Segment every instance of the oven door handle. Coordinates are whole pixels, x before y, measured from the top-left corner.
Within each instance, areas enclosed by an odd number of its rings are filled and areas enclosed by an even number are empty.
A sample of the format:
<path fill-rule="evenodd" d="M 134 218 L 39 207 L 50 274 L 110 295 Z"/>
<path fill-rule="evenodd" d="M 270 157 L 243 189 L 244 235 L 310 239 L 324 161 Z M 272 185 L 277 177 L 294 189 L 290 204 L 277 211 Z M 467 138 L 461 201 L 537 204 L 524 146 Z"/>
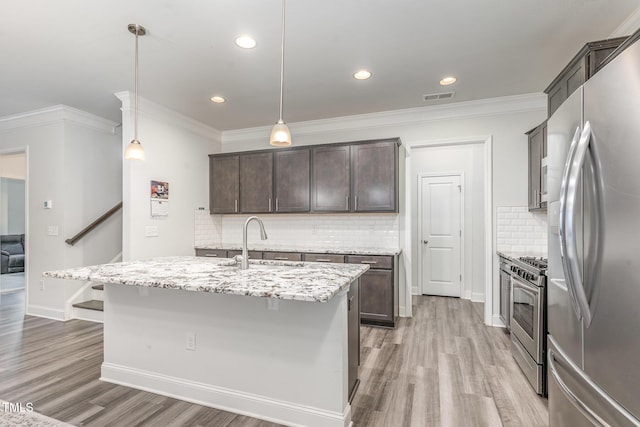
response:
<path fill-rule="evenodd" d="M 512 276 L 512 287 L 520 289 L 534 297 L 536 297 L 539 293 L 539 288 L 535 286 L 519 280 Z"/>

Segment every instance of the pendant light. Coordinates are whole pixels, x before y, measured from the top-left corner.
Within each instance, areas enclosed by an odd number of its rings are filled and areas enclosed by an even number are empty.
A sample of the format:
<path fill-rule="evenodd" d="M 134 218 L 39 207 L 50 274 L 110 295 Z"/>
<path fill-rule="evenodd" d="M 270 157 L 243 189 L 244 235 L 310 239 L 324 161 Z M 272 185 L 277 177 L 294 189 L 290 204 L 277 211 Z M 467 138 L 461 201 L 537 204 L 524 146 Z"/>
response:
<path fill-rule="evenodd" d="M 283 119 L 283 97 L 284 75 L 284 53 L 285 31 L 285 0 L 282 0 L 282 19 L 281 42 L 281 53 L 280 86 L 280 102 L 279 119 L 272 129 L 270 139 L 270 144 L 276 146 L 288 146 L 292 144 L 290 131 Z"/>
<path fill-rule="evenodd" d="M 135 85 L 134 108 L 134 138 L 127 147 L 125 151 L 125 159 L 136 160 L 144 160 L 145 156 L 143 147 L 138 139 L 138 84 L 139 76 L 138 53 L 138 37 L 146 35 L 146 31 L 143 26 L 136 24 L 128 24 L 128 31 L 135 35 Z"/>

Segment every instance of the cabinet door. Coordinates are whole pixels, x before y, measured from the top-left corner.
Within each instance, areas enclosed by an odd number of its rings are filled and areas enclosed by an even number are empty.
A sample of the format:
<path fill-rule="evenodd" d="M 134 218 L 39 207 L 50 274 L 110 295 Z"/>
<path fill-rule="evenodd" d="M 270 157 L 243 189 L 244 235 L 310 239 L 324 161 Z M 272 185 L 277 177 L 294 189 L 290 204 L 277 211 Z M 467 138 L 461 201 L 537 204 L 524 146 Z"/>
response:
<path fill-rule="evenodd" d="M 240 211 L 243 213 L 267 213 L 273 211 L 272 201 L 273 179 L 273 153 L 269 152 L 263 153 L 240 154 Z"/>
<path fill-rule="evenodd" d="M 274 155 L 275 177 L 275 212 L 308 212 L 310 208 L 310 150 L 304 149 L 302 150 L 295 150 L 277 151 Z"/>
<path fill-rule="evenodd" d="M 541 202 L 540 198 L 541 182 L 541 158 L 543 139 L 543 127 L 538 127 L 529 134 L 529 164 L 528 168 L 529 174 L 529 210 L 533 210 L 540 209 Z"/>
<path fill-rule="evenodd" d="M 196 249 L 196 256 L 201 257 L 211 257 L 226 258 L 227 256 L 227 251 L 223 249 Z"/>
<path fill-rule="evenodd" d="M 210 157 L 210 213 L 238 213 L 239 191 L 239 155 L 230 156 Z"/>
<path fill-rule="evenodd" d="M 379 322 L 393 322 L 393 274 L 391 270 L 373 270 L 371 269 L 361 276 L 360 303 L 361 319 Z"/>
<path fill-rule="evenodd" d="M 328 146 L 312 149 L 312 187 L 311 194 L 312 211 L 317 212 L 350 212 L 350 147 L 346 145 L 334 146 L 336 147 Z"/>
<path fill-rule="evenodd" d="M 263 252 L 263 259 L 268 260 L 291 261 L 302 261 L 302 253 L 290 252 Z"/>
<path fill-rule="evenodd" d="M 384 142 L 352 145 L 351 149 L 353 178 L 353 189 L 354 202 L 353 212 L 397 212 L 397 191 L 397 146 L 396 141 L 388 141 Z"/>

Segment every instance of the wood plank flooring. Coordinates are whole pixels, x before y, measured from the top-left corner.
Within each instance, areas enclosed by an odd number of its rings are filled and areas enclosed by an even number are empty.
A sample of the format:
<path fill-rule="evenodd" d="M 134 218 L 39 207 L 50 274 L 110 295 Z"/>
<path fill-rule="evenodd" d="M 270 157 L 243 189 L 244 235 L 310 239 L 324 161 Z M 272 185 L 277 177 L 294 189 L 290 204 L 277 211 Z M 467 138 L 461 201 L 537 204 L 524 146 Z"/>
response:
<path fill-rule="evenodd" d="M 414 298 L 414 318 L 401 320 L 395 330 L 362 327 L 361 385 L 353 402 L 353 422 L 357 426 L 547 426 L 546 400 L 536 396 L 510 355 L 508 336 L 500 329 L 482 325 L 482 305 L 459 299 L 421 296 Z M 33 402 L 37 412 L 75 425 L 90 426 L 231 426 L 264 427 L 276 424 L 99 381 L 102 358 L 102 325 L 83 321 L 58 322 L 24 315 L 24 295 L 20 292 L 3 295 L 0 305 L 0 399 L 13 402 Z"/>

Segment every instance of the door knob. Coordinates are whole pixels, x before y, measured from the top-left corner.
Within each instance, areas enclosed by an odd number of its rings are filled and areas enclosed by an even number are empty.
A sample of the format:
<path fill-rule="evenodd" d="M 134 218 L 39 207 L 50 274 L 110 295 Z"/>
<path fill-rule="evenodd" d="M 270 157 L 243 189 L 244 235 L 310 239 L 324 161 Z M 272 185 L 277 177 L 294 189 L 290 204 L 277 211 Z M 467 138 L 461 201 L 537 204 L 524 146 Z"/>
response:
<path fill-rule="evenodd" d="M 424 245 L 428 244 L 428 240 L 423 240 L 423 244 L 426 244 Z"/>

